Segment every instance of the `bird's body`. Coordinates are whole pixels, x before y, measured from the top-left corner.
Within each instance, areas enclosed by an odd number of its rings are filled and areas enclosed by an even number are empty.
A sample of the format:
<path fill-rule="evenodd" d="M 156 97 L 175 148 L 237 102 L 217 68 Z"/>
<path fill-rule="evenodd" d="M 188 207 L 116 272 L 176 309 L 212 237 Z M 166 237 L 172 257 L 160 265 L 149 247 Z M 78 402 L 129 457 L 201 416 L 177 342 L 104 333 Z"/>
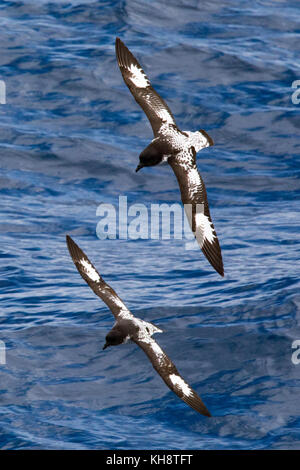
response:
<path fill-rule="evenodd" d="M 224 271 L 221 251 L 217 236 L 210 216 L 205 186 L 196 166 L 196 152 L 214 144 L 211 138 L 204 130 L 193 132 L 180 130 L 175 121 L 174 116 L 165 102 L 154 89 L 138 61 L 119 38 L 116 38 L 116 53 L 119 66 L 124 80 L 138 104 L 142 107 L 150 122 L 155 137 L 151 142 L 141 153 L 139 158 L 140 162 L 135 171 L 138 171 L 144 167 L 157 165 L 167 161 L 175 173 L 180 188 L 182 201 L 191 227 L 200 247 L 210 263 L 220 275 L 224 276 Z"/>
<path fill-rule="evenodd" d="M 115 292 L 103 279 L 85 254 L 68 235 L 66 238 L 69 251 L 74 263 L 83 279 L 87 282 L 96 295 L 102 299 L 110 309 L 115 318 L 115 322 L 112 329 L 106 336 L 106 342 L 103 348 L 104 350 L 109 346 L 114 346 L 133 341 L 145 352 L 155 369 L 170 389 L 185 402 L 194 409 L 205 416 L 211 416 L 201 399 L 197 394 L 184 380 L 171 360 L 152 337 L 156 333 L 162 333 L 162 330 L 153 324 L 145 321 L 134 316 Z"/>

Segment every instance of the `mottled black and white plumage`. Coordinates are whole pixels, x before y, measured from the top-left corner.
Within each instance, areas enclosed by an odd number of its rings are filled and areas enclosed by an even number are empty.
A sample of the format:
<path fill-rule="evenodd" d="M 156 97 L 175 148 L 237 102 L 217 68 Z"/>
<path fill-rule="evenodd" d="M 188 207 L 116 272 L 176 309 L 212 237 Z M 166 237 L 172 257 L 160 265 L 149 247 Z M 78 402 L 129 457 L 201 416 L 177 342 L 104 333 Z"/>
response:
<path fill-rule="evenodd" d="M 221 251 L 218 239 L 210 215 L 205 186 L 196 166 L 196 153 L 206 147 L 213 145 L 213 141 L 204 130 L 193 132 L 180 130 L 177 126 L 173 115 L 168 106 L 153 88 L 147 76 L 136 59 L 121 40 L 116 38 L 116 54 L 121 73 L 125 82 L 138 104 L 142 107 L 150 122 L 154 135 L 154 139 L 143 151 L 140 155 L 140 161 L 136 171 L 146 166 L 152 166 L 167 161 L 172 168 L 177 178 L 181 193 L 181 198 L 192 230 L 200 247 L 210 263 L 219 274 L 223 277 L 224 271 Z"/>
<path fill-rule="evenodd" d="M 97 296 L 101 298 L 110 309 L 115 318 L 115 323 L 112 329 L 106 336 L 106 342 L 103 349 L 109 346 L 125 343 L 130 340 L 134 342 L 141 347 L 150 360 L 152 365 L 170 389 L 180 398 L 191 407 L 203 415 L 210 417 L 211 415 L 198 395 L 184 380 L 173 363 L 152 337 L 153 334 L 162 332 L 162 330 L 150 323 L 142 320 L 134 316 L 128 309 L 116 293 L 103 279 L 85 254 L 71 238 L 67 235 L 66 240 L 69 251 L 75 265 L 80 274 Z"/>

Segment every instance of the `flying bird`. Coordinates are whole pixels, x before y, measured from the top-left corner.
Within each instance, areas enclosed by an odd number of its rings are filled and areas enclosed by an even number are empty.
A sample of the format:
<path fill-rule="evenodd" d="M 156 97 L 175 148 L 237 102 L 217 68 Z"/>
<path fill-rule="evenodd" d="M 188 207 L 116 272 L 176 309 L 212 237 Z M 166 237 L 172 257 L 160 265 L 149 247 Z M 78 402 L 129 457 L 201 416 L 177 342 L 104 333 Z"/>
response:
<path fill-rule="evenodd" d="M 152 337 L 156 333 L 162 333 L 162 330 L 153 324 L 140 319 L 134 316 L 115 292 L 103 279 L 85 254 L 71 238 L 67 235 L 66 240 L 69 251 L 73 261 L 77 269 L 82 277 L 88 284 L 97 296 L 101 298 L 110 309 L 115 318 L 114 326 L 106 336 L 106 340 L 103 349 L 125 343 L 131 340 L 137 344 L 145 352 L 157 373 L 159 374 L 169 388 L 180 398 L 191 407 L 203 415 L 210 417 L 210 413 L 198 395 L 184 380 L 171 360 Z"/>
<path fill-rule="evenodd" d="M 151 142 L 141 153 L 136 171 L 144 167 L 156 165 L 167 161 L 175 173 L 180 188 L 181 198 L 190 226 L 201 249 L 212 266 L 223 277 L 224 271 L 221 251 L 217 235 L 210 214 L 206 191 L 203 179 L 198 171 L 196 163 L 196 153 L 202 149 L 213 145 L 213 140 L 203 129 L 195 132 L 181 131 L 177 126 L 173 114 L 165 102 L 153 88 L 147 76 L 137 60 L 121 40 L 116 38 L 116 54 L 120 70 L 124 80 L 136 101 L 142 108 L 149 120 L 155 137 Z"/>

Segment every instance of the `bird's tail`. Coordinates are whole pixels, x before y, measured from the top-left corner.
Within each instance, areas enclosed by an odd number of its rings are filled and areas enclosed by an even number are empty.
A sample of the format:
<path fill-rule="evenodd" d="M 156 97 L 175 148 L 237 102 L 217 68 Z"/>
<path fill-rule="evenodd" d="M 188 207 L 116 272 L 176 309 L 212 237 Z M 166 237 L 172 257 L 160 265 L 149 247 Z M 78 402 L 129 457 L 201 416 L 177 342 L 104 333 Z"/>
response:
<path fill-rule="evenodd" d="M 143 321 L 143 323 L 145 327 L 148 331 L 148 333 L 152 336 L 154 334 L 159 333 L 163 333 L 163 330 L 159 328 L 155 325 L 149 322 Z"/>
<path fill-rule="evenodd" d="M 203 137 L 207 140 L 206 147 L 211 146 L 215 145 L 214 144 L 213 140 L 208 134 L 205 130 L 202 129 L 200 130 L 199 131 Z"/>

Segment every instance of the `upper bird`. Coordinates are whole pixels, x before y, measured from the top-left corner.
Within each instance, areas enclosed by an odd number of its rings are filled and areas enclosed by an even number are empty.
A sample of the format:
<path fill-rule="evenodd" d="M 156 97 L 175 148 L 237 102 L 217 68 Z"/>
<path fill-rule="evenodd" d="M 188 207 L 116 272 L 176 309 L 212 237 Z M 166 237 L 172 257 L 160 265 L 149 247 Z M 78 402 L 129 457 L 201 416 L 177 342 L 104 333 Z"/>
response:
<path fill-rule="evenodd" d="M 134 317 L 116 293 L 103 279 L 85 254 L 71 238 L 67 234 L 66 238 L 67 244 L 70 254 L 77 269 L 82 277 L 88 284 L 97 296 L 101 298 L 110 309 L 115 318 L 115 322 L 111 331 L 107 334 L 104 349 L 110 346 L 122 344 L 130 340 L 134 341 L 145 352 L 155 369 L 170 389 L 186 403 L 195 410 L 204 415 L 210 417 L 211 415 L 202 401 L 195 391 L 187 384 L 181 376 L 173 363 L 152 337 L 153 334 L 162 332 L 162 330 L 150 323 Z"/>
<path fill-rule="evenodd" d="M 196 162 L 196 153 L 206 147 L 213 145 L 213 139 L 203 130 L 193 132 L 180 130 L 177 126 L 173 115 L 166 103 L 153 88 L 147 76 L 134 56 L 118 37 L 116 43 L 116 54 L 121 73 L 125 82 L 137 102 L 142 108 L 149 120 L 155 137 L 151 142 L 142 152 L 139 157 L 140 162 L 135 171 L 137 171 L 146 166 L 152 166 L 167 161 L 172 168 L 177 178 L 181 193 L 181 197 L 190 226 L 203 253 L 214 268 L 223 277 L 224 271 L 221 251 L 218 239 L 211 219 L 205 186 L 202 178 L 197 169 Z"/>

